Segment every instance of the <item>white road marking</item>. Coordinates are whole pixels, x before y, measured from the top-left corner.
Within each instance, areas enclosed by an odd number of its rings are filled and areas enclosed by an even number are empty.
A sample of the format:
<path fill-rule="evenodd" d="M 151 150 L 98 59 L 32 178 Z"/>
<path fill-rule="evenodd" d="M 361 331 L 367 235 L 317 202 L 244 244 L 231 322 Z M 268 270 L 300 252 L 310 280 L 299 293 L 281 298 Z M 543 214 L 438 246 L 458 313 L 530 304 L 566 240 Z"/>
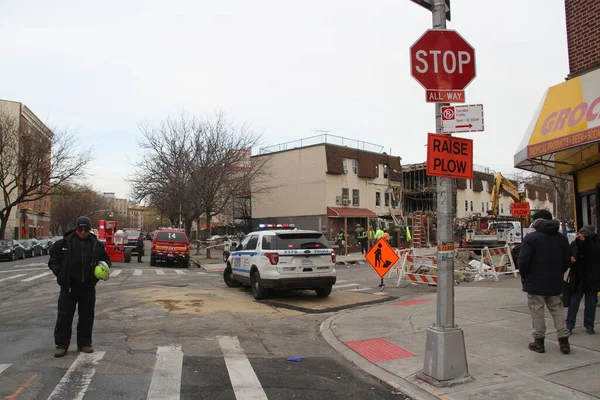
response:
<path fill-rule="evenodd" d="M 187 273 L 182 270 L 175 270 L 176 274 L 180 275 L 184 275 Z"/>
<path fill-rule="evenodd" d="M 165 275 L 165 272 L 161 269 L 157 269 L 156 272 L 157 275 Z"/>
<path fill-rule="evenodd" d="M 367 288 L 362 288 L 347 290 L 353 292 L 364 291 L 372 289 L 371 287 L 365 287 Z"/>
<path fill-rule="evenodd" d="M 361 285 L 357 284 L 353 284 L 337 285 L 337 284 L 332 288 L 337 289 L 349 287 L 357 287 Z"/>
<path fill-rule="evenodd" d="M 48 398 L 48 400 L 73 399 L 82 400 L 89 385 L 96 371 L 95 367 L 105 354 L 105 352 L 96 352 L 91 354 L 80 353 Z"/>
<path fill-rule="evenodd" d="M 257 400 L 268 399 L 248 359 L 244 353 L 237 338 L 237 337 L 221 336 L 217 339 L 222 350 L 232 386 L 237 400 Z"/>
<path fill-rule="evenodd" d="M 345 280 L 338 280 L 340 279 L 336 280 L 336 284 L 339 283 L 344 283 L 349 281 Z"/>
<path fill-rule="evenodd" d="M 116 270 L 112 270 L 110 274 L 110 277 L 115 277 L 119 275 L 122 271 L 123 270 L 117 269 Z"/>
<path fill-rule="evenodd" d="M 13 267 L 17 268 L 24 267 L 33 267 L 46 266 L 49 264 L 45 263 L 32 263 L 30 264 L 14 265 Z"/>
<path fill-rule="evenodd" d="M 47 267 L 45 268 L 35 268 L 21 269 L 17 272 L 29 271 L 34 271 L 47 269 Z M 0 273 L 9 273 L 16 272 L 15 270 L 8 270 L 4 271 L 0 271 Z"/>
<path fill-rule="evenodd" d="M 136 276 L 142 275 L 142 270 L 140 269 L 135 269 L 133 275 Z"/>
<path fill-rule="evenodd" d="M 197 274 L 201 275 L 205 275 L 208 273 L 204 272 L 197 272 Z"/>
<path fill-rule="evenodd" d="M 0 364 L 0 374 L 8 368 L 9 368 L 11 364 Z"/>
<path fill-rule="evenodd" d="M 182 371 L 183 353 L 180 346 L 162 346 L 157 348 L 157 359 L 150 386 L 148 393 L 147 400 L 176 400 L 180 399 L 180 391 Z"/>
<path fill-rule="evenodd" d="M 372 294 L 376 295 L 387 295 L 387 293 L 381 292 L 377 292 Z"/>
<path fill-rule="evenodd" d="M 21 280 L 21 282 L 27 282 L 32 281 L 36 279 L 44 277 L 48 275 L 52 274 L 52 271 L 50 271 L 37 275 Z"/>
<path fill-rule="evenodd" d="M 26 276 L 26 274 L 17 274 L 19 275 L 15 275 L 10 277 L 0 279 L 0 282 L 12 279 L 14 279 L 24 276 Z"/>

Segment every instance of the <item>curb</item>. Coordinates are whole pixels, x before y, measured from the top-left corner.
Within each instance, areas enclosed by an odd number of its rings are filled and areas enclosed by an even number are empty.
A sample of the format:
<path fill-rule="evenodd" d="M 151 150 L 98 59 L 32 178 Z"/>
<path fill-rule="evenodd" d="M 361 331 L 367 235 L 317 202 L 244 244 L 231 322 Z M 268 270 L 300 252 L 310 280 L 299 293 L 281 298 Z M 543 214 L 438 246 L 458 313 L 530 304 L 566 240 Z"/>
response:
<path fill-rule="evenodd" d="M 373 363 L 366 360 L 344 344 L 336 335 L 330 327 L 338 318 L 342 317 L 345 313 L 340 313 L 326 319 L 321 323 L 320 328 L 322 336 L 331 347 L 359 368 L 379 380 L 385 383 L 394 389 L 416 400 L 439 400 L 439 397 L 435 396 L 401 377 L 395 375 Z"/>

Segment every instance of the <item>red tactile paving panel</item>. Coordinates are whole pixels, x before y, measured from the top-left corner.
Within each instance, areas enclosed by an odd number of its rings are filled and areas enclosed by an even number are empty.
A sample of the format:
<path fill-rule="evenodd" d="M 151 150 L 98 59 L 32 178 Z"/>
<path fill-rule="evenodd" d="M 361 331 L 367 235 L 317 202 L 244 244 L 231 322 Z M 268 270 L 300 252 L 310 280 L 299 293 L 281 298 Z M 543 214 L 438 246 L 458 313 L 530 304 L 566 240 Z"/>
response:
<path fill-rule="evenodd" d="M 428 299 L 411 299 L 413 300 L 408 300 L 390 304 L 390 305 L 395 306 L 407 306 L 421 303 L 431 301 Z"/>
<path fill-rule="evenodd" d="M 416 355 L 381 338 L 372 339 L 347 342 L 344 344 L 369 361 L 374 362 L 380 362 L 403 358 L 409 358 Z"/>

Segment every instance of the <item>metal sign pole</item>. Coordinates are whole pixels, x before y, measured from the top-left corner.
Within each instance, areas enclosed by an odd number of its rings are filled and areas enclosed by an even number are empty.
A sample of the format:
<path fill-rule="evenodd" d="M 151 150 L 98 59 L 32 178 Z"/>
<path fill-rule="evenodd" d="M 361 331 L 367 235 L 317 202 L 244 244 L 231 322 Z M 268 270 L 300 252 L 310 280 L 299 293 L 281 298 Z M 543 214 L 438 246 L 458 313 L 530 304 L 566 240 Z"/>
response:
<path fill-rule="evenodd" d="M 465 343 L 463 331 L 455 326 L 454 311 L 454 265 L 453 252 L 440 251 L 438 246 L 438 276 L 436 324 L 428 329 L 426 333 L 426 344 L 423 370 L 419 373 L 418 377 L 437 387 L 450 386 L 472 380 L 468 372 Z M 453 233 L 453 211 L 454 199 L 453 184 L 453 178 L 437 177 L 437 245 L 454 244 Z M 445 6 L 445 0 L 434 0 L 432 19 L 434 29 L 446 29 Z M 435 107 L 436 127 L 436 134 L 442 134 L 442 123 L 441 108 L 450 105 L 447 103 L 436 103 Z"/>

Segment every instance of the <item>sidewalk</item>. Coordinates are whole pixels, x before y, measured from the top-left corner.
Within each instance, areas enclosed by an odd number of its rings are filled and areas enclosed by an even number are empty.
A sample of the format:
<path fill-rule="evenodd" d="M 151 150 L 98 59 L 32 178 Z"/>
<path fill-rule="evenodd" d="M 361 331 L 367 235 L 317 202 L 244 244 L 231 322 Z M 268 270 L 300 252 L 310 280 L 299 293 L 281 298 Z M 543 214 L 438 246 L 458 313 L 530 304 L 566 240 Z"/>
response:
<path fill-rule="evenodd" d="M 474 380 L 469 383 L 447 388 L 436 388 L 416 379 L 415 375 L 424 367 L 425 330 L 435 322 L 437 296 L 433 294 L 414 299 L 340 312 L 321 323 L 321 332 L 328 343 L 361 369 L 416 399 L 587 399 L 600 398 L 600 333 L 588 335 L 582 325 L 582 309 L 578 316 L 578 322 L 570 340 L 572 352 L 567 356 L 560 353 L 552 321 L 546 311 L 547 338 L 545 355 L 529 351 L 527 346 L 531 339 L 531 321 L 526 304 L 526 294 L 521 291 L 520 280 L 509 276 L 499 282 L 485 281 L 455 287 L 455 306 L 456 324 L 464 331 L 469 371 Z"/>

